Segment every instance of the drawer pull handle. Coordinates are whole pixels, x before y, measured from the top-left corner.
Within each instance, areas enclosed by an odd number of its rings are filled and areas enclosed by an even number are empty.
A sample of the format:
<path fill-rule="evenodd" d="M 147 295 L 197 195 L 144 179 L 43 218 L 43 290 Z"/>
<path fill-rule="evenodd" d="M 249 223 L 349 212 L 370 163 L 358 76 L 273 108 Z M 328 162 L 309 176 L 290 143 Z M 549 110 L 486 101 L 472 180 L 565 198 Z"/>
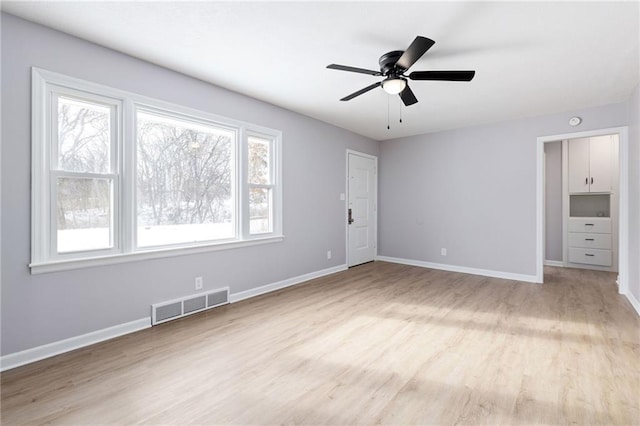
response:
<path fill-rule="evenodd" d="M 585 185 L 588 185 L 588 178 L 589 177 L 585 178 Z"/>
<path fill-rule="evenodd" d="M 592 254 L 587 254 L 589 253 L 585 254 L 585 256 L 587 256 L 592 257 L 596 255 Z"/>
<path fill-rule="evenodd" d="M 594 182 L 594 180 L 592 176 L 591 178 L 591 184 L 595 183 Z"/>
<path fill-rule="evenodd" d="M 585 241 L 594 241 L 594 239 L 592 238 L 585 238 Z"/>
<path fill-rule="evenodd" d="M 586 223 L 585 226 L 594 226 L 594 224 L 590 223 Z"/>

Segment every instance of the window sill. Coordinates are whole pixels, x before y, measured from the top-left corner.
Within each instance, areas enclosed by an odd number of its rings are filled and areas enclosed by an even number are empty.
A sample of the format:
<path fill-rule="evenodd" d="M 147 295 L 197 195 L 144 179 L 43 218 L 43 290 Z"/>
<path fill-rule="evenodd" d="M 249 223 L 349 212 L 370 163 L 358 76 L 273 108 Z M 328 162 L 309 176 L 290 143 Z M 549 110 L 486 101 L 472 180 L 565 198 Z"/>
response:
<path fill-rule="evenodd" d="M 66 260 L 37 263 L 33 263 L 29 265 L 32 275 L 61 271 L 101 266 L 130 262 L 187 255 L 239 248 L 279 242 L 284 240 L 284 235 L 279 235 L 249 240 L 209 244 L 205 245 L 174 248 L 166 248 L 114 255 Z"/>

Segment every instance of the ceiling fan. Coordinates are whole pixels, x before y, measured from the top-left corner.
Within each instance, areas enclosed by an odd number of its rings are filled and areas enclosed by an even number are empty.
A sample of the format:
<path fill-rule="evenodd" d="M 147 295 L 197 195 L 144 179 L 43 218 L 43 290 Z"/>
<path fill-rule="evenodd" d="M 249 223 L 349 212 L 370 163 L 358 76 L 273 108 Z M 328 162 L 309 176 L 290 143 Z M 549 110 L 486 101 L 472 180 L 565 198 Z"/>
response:
<path fill-rule="evenodd" d="M 476 71 L 414 71 L 407 75 L 404 73 L 436 43 L 432 40 L 418 35 L 406 51 L 391 51 L 381 56 L 379 60 L 380 71 L 371 70 L 335 64 L 331 64 L 326 67 L 332 69 L 366 74 L 374 76 L 385 76 L 384 80 L 377 82 L 340 99 L 342 101 L 348 101 L 373 89 L 380 86 L 389 94 L 398 94 L 406 106 L 412 105 L 419 102 L 408 85 L 407 78 L 411 80 L 465 81 L 472 81 Z"/>

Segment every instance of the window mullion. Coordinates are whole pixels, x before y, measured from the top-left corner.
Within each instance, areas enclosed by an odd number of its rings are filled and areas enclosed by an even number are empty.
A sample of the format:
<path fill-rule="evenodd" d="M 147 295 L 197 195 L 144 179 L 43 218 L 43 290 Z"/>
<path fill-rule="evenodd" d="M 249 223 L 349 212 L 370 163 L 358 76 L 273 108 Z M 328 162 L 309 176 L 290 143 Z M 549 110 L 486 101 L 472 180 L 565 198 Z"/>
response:
<path fill-rule="evenodd" d="M 248 235 L 249 216 L 248 209 L 248 194 L 249 192 L 247 182 L 248 178 L 247 155 L 247 135 L 245 129 L 243 128 L 239 131 L 237 143 L 238 149 L 236 181 L 237 183 L 237 188 L 236 192 L 237 196 L 236 206 L 237 216 L 237 236 L 241 239 L 246 239 Z"/>
<path fill-rule="evenodd" d="M 57 188 L 57 177 L 55 172 L 51 172 L 48 179 L 49 189 L 49 204 L 48 243 L 48 247 L 47 249 L 50 257 L 55 257 L 57 254 L 57 226 L 58 216 L 57 199 L 58 195 Z"/>
<path fill-rule="evenodd" d="M 122 225 L 121 216 L 122 218 L 121 210 L 122 204 L 121 200 L 122 194 L 121 163 L 120 158 L 122 134 L 122 112 L 123 106 L 121 101 L 116 104 L 111 106 L 110 128 L 110 170 L 115 176 L 111 188 L 111 220 L 110 237 L 113 247 L 117 252 L 121 252 L 122 248 L 122 233 L 121 229 Z"/>
<path fill-rule="evenodd" d="M 248 183 L 249 188 L 254 188 L 267 189 L 271 189 L 275 187 L 275 185 L 271 184 L 258 184 Z"/>
<path fill-rule="evenodd" d="M 94 173 L 78 172 L 74 172 L 59 170 L 52 169 L 50 172 L 53 178 L 67 177 L 72 178 L 97 179 L 110 179 L 114 180 L 118 178 L 118 175 L 113 173 Z"/>
<path fill-rule="evenodd" d="M 120 172 L 122 177 L 121 190 L 120 223 L 121 248 L 124 253 L 135 252 L 137 231 L 136 228 L 136 196 L 135 192 L 136 175 L 135 154 L 136 146 L 135 113 L 135 106 L 131 99 L 127 99 L 123 104 L 123 108 L 122 115 L 123 119 L 122 128 L 122 138 L 120 141 Z"/>
<path fill-rule="evenodd" d="M 48 153 L 47 164 L 50 169 L 58 169 L 58 147 L 59 143 L 57 130 L 59 125 L 58 120 L 57 108 L 58 102 L 58 95 L 55 93 L 50 93 L 49 117 L 50 121 L 50 126 L 48 145 Z"/>

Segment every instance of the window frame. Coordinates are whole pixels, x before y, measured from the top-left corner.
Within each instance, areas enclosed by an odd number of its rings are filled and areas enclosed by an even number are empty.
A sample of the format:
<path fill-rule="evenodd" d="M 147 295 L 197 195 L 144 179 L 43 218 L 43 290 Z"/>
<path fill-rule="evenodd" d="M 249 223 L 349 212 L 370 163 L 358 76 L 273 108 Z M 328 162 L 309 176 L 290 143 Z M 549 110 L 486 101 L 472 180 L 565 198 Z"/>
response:
<path fill-rule="evenodd" d="M 243 178 L 247 187 L 245 196 L 246 204 L 245 208 L 249 211 L 249 191 L 254 188 L 271 190 L 271 231 L 252 234 L 250 230 L 250 214 L 245 215 L 246 223 L 244 223 L 245 234 L 244 238 L 249 239 L 276 232 L 276 222 L 275 217 L 276 205 L 282 197 L 278 190 L 281 177 L 277 172 L 279 169 L 280 159 L 276 154 L 276 142 L 272 136 L 254 131 L 247 131 L 244 136 L 246 141 L 243 145 L 247 148 L 247 152 L 243 155 L 247 164 Z M 269 149 L 269 184 L 263 184 L 251 183 L 249 179 L 248 148 L 250 142 L 250 138 L 262 139 L 268 143 Z M 279 205 L 278 209 L 282 208 Z"/>
<path fill-rule="evenodd" d="M 235 138 L 232 142 L 232 176 L 231 189 L 234 208 L 233 214 L 234 236 L 230 238 L 203 241 L 194 243 L 180 243 L 151 246 L 138 246 L 138 238 L 137 189 L 135 185 L 137 174 L 133 179 L 132 208 L 133 212 L 132 227 L 132 251 L 136 252 L 153 251 L 158 249 L 174 247 L 176 248 L 212 244 L 223 244 L 227 242 L 234 242 L 238 240 L 239 232 L 238 222 L 242 221 L 237 207 L 240 196 L 237 189 L 239 178 L 239 160 L 240 128 L 218 121 L 214 121 L 205 113 L 186 113 L 174 110 L 170 110 L 141 102 L 133 103 L 134 129 L 133 159 L 132 164 L 137 164 L 137 112 L 141 112 L 162 117 L 189 122 L 203 126 L 210 126 L 225 131 L 233 133 Z"/>
<path fill-rule="evenodd" d="M 122 235 L 118 232 L 120 228 L 121 182 L 121 156 L 123 139 L 122 134 L 122 102 L 118 99 L 53 84 L 49 84 L 50 89 L 45 94 L 49 108 L 50 127 L 45 130 L 49 152 L 49 157 L 43 160 L 48 166 L 49 198 L 48 202 L 49 222 L 48 236 L 49 256 L 51 260 L 57 260 L 112 255 L 120 252 Z M 76 251 L 72 252 L 57 252 L 57 226 L 58 212 L 56 208 L 58 194 L 56 181 L 60 178 L 83 179 L 102 179 L 111 181 L 111 196 L 110 211 L 111 215 L 110 232 L 111 247 L 107 248 Z M 110 111 L 110 144 L 109 151 L 110 163 L 108 172 L 77 172 L 63 170 L 58 163 L 58 155 L 59 143 L 57 129 L 58 129 L 57 100 L 61 97 L 77 100 L 108 107 Z"/>
<path fill-rule="evenodd" d="M 246 246 L 283 241 L 282 214 L 282 131 L 272 129 L 94 83 L 38 68 L 32 66 L 32 168 L 31 273 L 35 274 L 140 260 L 230 249 Z M 136 173 L 137 139 L 136 111 L 144 111 L 221 128 L 235 132 L 232 148 L 234 153 L 232 187 L 235 210 L 235 236 L 229 239 L 147 247 L 137 247 L 137 201 Z M 83 173 L 63 171 L 64 177 L 112 178 L 112 248 L 72 252 L 58 253 L 56 245 L 57 217 L 52 208 L 55 204 L 56 169 L 52 160 L 57 148 L 53 148 L 57 104 L 53 99 L 63 93 L 71 98 L 105 105 L 112 105 L 112 147 L 109 173 Z M 251 136 L 269 140 L 271 145 L 272 201 L 273 229 L 270 233 L 249 234 L 248 140 Z"/>

